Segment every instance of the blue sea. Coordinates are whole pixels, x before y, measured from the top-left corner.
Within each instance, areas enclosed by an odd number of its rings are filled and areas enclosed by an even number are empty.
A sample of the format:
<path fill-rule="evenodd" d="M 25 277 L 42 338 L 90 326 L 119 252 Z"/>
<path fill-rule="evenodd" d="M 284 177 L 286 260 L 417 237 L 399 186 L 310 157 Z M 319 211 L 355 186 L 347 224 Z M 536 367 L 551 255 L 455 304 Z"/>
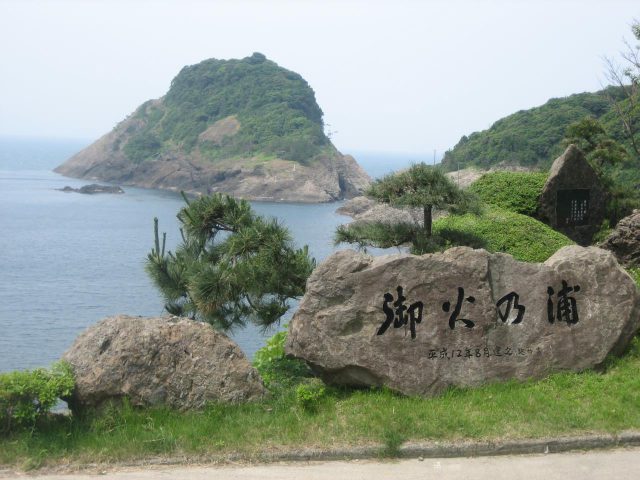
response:
<path fill-rule="evenodd" d="M 57 191 L 65 186 L 79 187 L 90 182 L 62 177 L 51 170 L 91 142 L 82 141 L 0 138 L 0 371 L 48 366 L 59 358 L 81 331 L 105 317 L 116 314 L 154 316 L 163 314 L 163 302 L 144 271 L 144 261 L 153 244 L 153 218 L 158 217 L 161 231 L 167 231 L 168 248 L 173 248 L 179 241 L 176 214 L 184 202 L 176 193 L 128 187 L 124 195 L 86 195 Z M 258 213 L 280 219 L 290 230 L 297 245 L 308 245 L 313 256 L 320 262 L 335 250 L 332 239 L 335 228 L 350 219 L 334 213 L 341 203 L 311 205 L 310 204 L 252 203 Z M 410 155 L 354 152 L 354 156 L 374 178 L 425 159 Z M 274 331 L 265 332 L 249 327 L 230 334 L 248 356 L 252 357 Z"/>

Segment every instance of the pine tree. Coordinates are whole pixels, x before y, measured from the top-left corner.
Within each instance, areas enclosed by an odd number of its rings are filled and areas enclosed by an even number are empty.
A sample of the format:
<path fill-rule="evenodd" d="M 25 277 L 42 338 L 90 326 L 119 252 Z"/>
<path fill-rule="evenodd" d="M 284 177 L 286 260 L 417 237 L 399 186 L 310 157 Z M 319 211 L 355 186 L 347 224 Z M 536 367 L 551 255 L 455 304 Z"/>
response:
<path fill-rule="evenodd" d="M 219 194 L 215 194 L 190 201 L 185 197 L 186 206 L 181 209 L 177 216 L 181 226 L 182 243 L 172 252 L 165 253 L 166 232 L 160 242 L 157 217 L 154 221 L 155 246 L 147 257 L 145 269 L 165 299 L 165 309 L 170 313 L 208 322 L 223 331 L 244 326 L 248 320 L 265 328 L 277 322 L 288 309 L 289 300 L 303 295 L 306 281 L 316 263 L 309 255 L 307 246 L 295 250 L 288 230 L 275 219 L 267 220 L 253 212 L 248 202 Z"/>
<path fill-rule="evenodd" d="M 413 253 L 423 253 L 440 249 L 444 244 L 451 243 L 452 238 L 434 237 L 432 230 L 433 209 L 436 208 L 454 213 L 479 212 L 479 203 L 473 195 L 461 189 L 450 180 L 440 169 L 421 163 L 412 166 L 405 171 L 389 175 L 374 182 L 365 194 L 381 203 L 386 203 L 398 207 L 419 207 L 423 209 L 423 225 L 406 223 L 355 222 L 349 225 L 338 227 L 335 238 L 336 243 L 354 243 L 364 247 L 369 246 L 385 248 L 411 242 Z"/>

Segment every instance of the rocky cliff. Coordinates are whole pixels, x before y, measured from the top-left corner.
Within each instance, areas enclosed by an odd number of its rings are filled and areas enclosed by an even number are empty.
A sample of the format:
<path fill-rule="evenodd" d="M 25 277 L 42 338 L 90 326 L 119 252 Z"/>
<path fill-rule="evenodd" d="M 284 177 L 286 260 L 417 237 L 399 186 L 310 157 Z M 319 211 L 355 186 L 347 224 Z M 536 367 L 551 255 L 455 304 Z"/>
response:
<path fill-rule="evenodd" d="M 270 201 L 325 202 L 358 196 L 369 183 L 369 177 L 351 156 L 339 153 L 323 131 L 322 112 L 316 102 L 313 91 L 300 75 L 282 68 L 259 53 L 241 60 L 209 60 L 184 68 L 172 82 L 170 90 L 163 98 L 146 102 L 111 131 L 55 169 L 59 173 L 72 177 L 105 181 L 126 185 L 201 193 L 220 192 L 251 200 Z"/>

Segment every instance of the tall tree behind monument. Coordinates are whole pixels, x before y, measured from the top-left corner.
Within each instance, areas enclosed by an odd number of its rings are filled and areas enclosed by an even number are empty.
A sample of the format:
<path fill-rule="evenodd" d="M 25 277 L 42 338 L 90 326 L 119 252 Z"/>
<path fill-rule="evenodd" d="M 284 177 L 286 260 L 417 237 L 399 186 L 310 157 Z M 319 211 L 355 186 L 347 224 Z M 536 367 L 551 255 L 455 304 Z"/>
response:
<path fill-rule="evenodd" d="M 611 95 L 608 96 L 615 112 L 622 126 L 625 139 L 628 143 L 636 160 L 640 162 L 640 44 L 633 45 L 625 39 L 625 49 L 619 53 L 623 61 L 622 66 L 609 57 L 605 59 L 607 66 L 606 75 L 609 81 L 620 89 L 624 95 L 622 100 Z M 636 19 L 630 28 L 636 40 L 640 42 L 640 23 Z"/>

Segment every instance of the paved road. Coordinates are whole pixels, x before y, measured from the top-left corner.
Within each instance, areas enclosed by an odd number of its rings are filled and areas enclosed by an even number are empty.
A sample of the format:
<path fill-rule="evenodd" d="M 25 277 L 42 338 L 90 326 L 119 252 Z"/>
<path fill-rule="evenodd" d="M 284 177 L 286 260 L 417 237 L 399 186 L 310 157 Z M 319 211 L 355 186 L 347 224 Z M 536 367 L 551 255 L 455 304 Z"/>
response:
<path fill-rule="evenodd" d="M 156 467 L 145 469 L 125 469 L 112 471 L 61 475 L 21 475 L 3 478 L 54 480 L 93 480 L 100 478 L 115 480 L 162 480 L 166 479 L 187 480 L 252 480 L 256 479 L 301 480 L 425 480 L 433 479 L 442 480 L 539 480 L 593 480 L 597 479 L 640 480 L 640 447 L 601 451 L 575 452 L 558 454 L 461 458 L 385 461 L 372 461 L 318 462 L 248 466 L 212 466 Z"/>

